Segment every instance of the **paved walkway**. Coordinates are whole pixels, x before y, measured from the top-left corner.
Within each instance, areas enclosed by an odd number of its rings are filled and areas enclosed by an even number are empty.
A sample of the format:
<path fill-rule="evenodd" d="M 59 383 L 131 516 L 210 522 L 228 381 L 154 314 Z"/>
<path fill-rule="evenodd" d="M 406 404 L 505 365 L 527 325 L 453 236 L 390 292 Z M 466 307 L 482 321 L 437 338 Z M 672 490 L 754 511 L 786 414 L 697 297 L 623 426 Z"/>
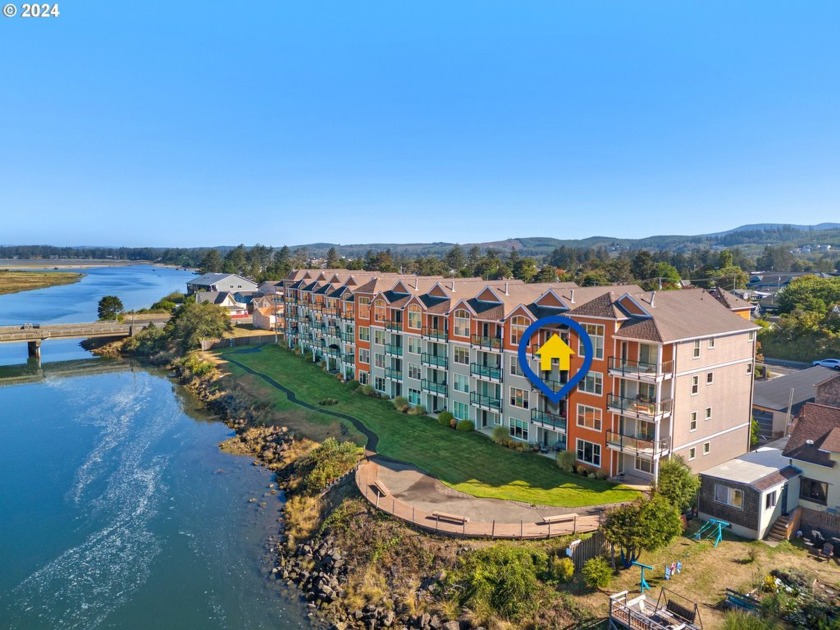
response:
<path fill-rule="evenodd" d="M 545 538 L 592 531 L 598 529 L 600 509 L 596 508 L 567 509 L 554 507 L 535 506 L 504 500 L 478 498 L 458 492 L 411 466 L 375 457 L 359 466 L 356 475 L 356 483 L 365 498 L 379 509 L 430 531 L 465 537 L 519 538 Z"/>

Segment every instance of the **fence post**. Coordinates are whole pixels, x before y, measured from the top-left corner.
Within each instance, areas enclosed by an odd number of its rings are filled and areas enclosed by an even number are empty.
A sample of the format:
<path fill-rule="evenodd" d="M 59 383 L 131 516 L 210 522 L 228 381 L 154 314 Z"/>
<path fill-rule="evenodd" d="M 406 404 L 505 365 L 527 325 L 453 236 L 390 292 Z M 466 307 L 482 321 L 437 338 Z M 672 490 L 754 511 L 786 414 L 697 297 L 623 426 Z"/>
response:
<path fill-rule="evenodd" d="M 412 506 L 412 523 L 416 522 L 415 521 L 415 508 L 416 507 Z"/>
<path fill-rule="evenodd" d="M 495 518 L 492 522 L 491 537 L 491 538 L 495 538 Z"/>
<path fill-rule="evenodd" d="M 574 515 L 573 524 L 573 534 L 576 534 L 576 526 L 577 514 Z"/>
<path fill-rule="evenodd" d="M 396 498 L 392 497 L 392 514 L 396 515 L 395 508 L 395 499 Z"/>
<path fill-rule="evenodd" d="M 547 538 L 550 538 L 551 536 L 551 522 L 549 519 L 548 526 L 548 534 Z"/>
<path fill-rule="evenodd" d="M 524 536 L 523 535 L 523 528 L 524 528 L 522 519 L 521 521 L 520 519 L 520 538 L 521 540 Z"/>
<path fill-rule="evenodd" d="M 462 534 L 465 535 L 466 525 L 466 520 L 465 518 L 463 522 L 462 520 Z"/>

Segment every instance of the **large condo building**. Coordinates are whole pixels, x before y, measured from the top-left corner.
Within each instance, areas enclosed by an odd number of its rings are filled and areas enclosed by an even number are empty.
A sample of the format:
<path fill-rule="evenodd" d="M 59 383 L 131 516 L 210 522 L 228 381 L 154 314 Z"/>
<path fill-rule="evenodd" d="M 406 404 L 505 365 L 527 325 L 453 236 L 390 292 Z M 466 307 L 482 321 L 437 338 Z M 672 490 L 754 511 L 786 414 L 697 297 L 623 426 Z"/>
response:
<path fill-rule="evenodd" d="M 749 321 L 749 303 L 699 289 L 647 293 L 636 285 L 580 287 L 572 283 L 528 284 L 514 280 L 486 281 L 479 278 L 441 278 L 342 270 L 298 270 L 285 279 L 285 334 L 289 346 L 349 378 L 355 378 L 389 397 L 402 396 L 434 415 L 446 410 L 488 434 L 501 425 L 512 438 L 540 446 L 543 451 L 571 450 L 579 463 L 612 477 L 622 474 L 653 480 L 662 459 L 678 453 L 698 473 L 748 451 L 756 326 Z M 560 403 L 554 404 L 525 377 L 518 360 L 519 341 L 533 321 L 558 314 L 578 322 L 591 338 L 593 359 L 588 373 Z M 528 365 L 556 392 L 581 367 L 584 353 L 574 329 L 564 326 L 544 327 L 529 340 Z M 555 332 L 575 351 L 569 371 L 540 371 L 539 347 Z"/>

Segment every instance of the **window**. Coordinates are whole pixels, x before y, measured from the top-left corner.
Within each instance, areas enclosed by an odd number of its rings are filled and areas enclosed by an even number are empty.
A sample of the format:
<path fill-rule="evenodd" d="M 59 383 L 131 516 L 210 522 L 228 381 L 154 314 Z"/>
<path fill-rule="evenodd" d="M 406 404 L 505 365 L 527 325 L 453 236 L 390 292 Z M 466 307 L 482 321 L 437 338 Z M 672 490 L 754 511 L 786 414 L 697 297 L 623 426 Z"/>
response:
<path fill-rule="evenodd" d="M 509 435 L 515 439 L 526 441 L 528 440 L 528 430 L 529 422 L 524 421 L 513 418 L 509 418 Z"/>
<path fill-rule="evenodd" d="M 470 320 L 468 311 L 463 309 L 455 310 L 454 317 L 454 329 L 453 333 L 455 336 L 468 337 L 470 332 Z"/>
<path fill-rule="evenodd" d="M 710 372 L 706 374 L 706 384 L 709 385 L 713 384 L 714 380 L 714 377 L 713 372 Z"/>
<path fill-rule="evenodd" d="M 370 341 L 370 328 L 366 326 L 360 326 L 358 330 L 359 338 L 360 341 Z"/>
<path fill-rule="evenodd" d="M 470 407 L 468 403 L 459 402 L 459 401 L 453 402 L 453 407 L 452 412 L 454 417 L 459 420 L 469 420 Z"/>
<path fill-rule="evenodd" d="M 604 326 L 595 324 L 583 324 L 582 326 L 589 336 L 592 342 L 593 348 L 593 359 L 603 359 L 604 355 Z M 578 350 L 579 355 L 583 356 L 585 353 L 584 344 L 579 339 Z"/>
<path fill-rule="evenodd" d="M 463 364 L 465 365 L 469 363 L 469 349 L 459 346 L 454 346 L 453 359 L 453 363 Z"/>
<path fill-rule="evenodd" d="M 823 505 L 827 505 L 828 484 L 812 479 L 802 477 L 800 480 L 800 498 L 815 503 Z"/>
<path fill-rule="evenodd" d="M 385 378 L 376 376 L 378 377 L 374 377 L 374 389 L 380 392 L 384 393 L 385 389 Z"/>
<path fill-rule="evenodd" d="M 716 342 L 715 338 L 709 338 L 708 343 L 708 348 L 710 349 L 714 349 L 715 347 Z"/>
<path fill-rule="evenodd" d="M 698 394 L 699 390 L 699 376 L 695 375 L 691 377 L 691 394 L 694 395 Z"/>
<path fill-rule="evenodd" d="M 407 351 L 410 353 L 419 354 L 421 351 L 421 342 L 420 338 L 416 337 L 408 337 Z"/>
<path fill-rule="evenodd" d="M 369 319 L 370 315 L 370 298 L 365 296 L 357 296 L 357 302 L 359 306 L 358 311 L 359 317 L 363 319 Z"/>
<path fill-rule="evenodd" d="M 578 386 L 578 390 L 581 392 L 593 394 L 600 396 L 602 393 L 602 389 L 603 377 L 602 373 L 594 372 L 589 371 L 587 374 Z"/>
<path fill-rule="evenodd" d="M 775 507 L 777 503 L 777 491 L 769 492 L 765 497 L 765 509 L 770 509 Z"/>
<path fill-rule="evenodd" d="M 710 453 L 710 442 L 707 442 L 703 444 L 703 455 L 706 455 Z"/>
<path fill-rule="evenodd" d="M 523 377 L 524 373 L 519 364 L 518 357 L 512 357 L 509 364 L 509 371 L 511 375 Z"/>
<path fill-rule="evenodd" d="M 374 343 L 379 344 L 385 344 L 385 331 L 380 329 L 374 329 L 373 334 L 373 339 Z"/>
<path fill-rule="evenodd" d="M 752 375 L 753 373 L 753 365 L 752 363 L 748 363 L 746 372 L 748 375 Z"/>
<path fill-rule="evenodd" d="M 530 322 L 525 316 L 516 316 L 511 319 L 511 345 L 518 345 L 525 331 L 530 324 Z"/>
<path fill-rule="evenodd" d="M 454 379 L 453 386 L 454 390 L 465 393 L 469 393 L 469 378 L 467 375 L 459 374 L 454 374 Z"/>
<path fill-rule="evenodd" d="M 384 368 L 385 365 L 384 354 L 379 353 L 375 353 L 374 356 L 374 363 L 375 367 L 382 368 Z"/>
<path fill-rule="evenodd" d="M 696 447 L 693 447 L 689 448 L 689 458 L 688 456 L 689 461 L 694 460 L 696 457 Z"/>
<path fill-rule="evenodd" d="M 386 308 L 384 300 L 377 300 L 374 304 L 374 321 L 380 323 L 385 321 L 385 314 Z"/>
<path fill-rule="evenodd" d="M 414 379 L 421 379 L 421 370 L 420 365 L 416 364 L 408 363 L 408 377 Z"/>
<path fill-rule="evenodd" d="M 421 391 L 409 388 L 408 391 L 408 399 L 410 404 L 415 405 L 420 405 L 420 401 Z"/>
<path fill-rule="evenodd" d="M 690 419 L 689 428 L 690 432 L 698 430 L 697 429 L 697 412 L 695 411 L 690 413 Z"/>
<path fill-rule="evenodd" d="M 360 371 L 359 374 L 359 382 L 363 385 L 369 384 L 369 372 L 365 371 Z"/>
<path fill-rule="evenodd" d="M 750 342 L 754 341 L 755 337 L 755 331 L 749 331 L 748 335 L 748 339 Z"/>
<path fill-rule="evenodd" d="M 598 467 L 601 465 L 601 445 L 578 439 L 576 441 L 576 454 L 577 460 Z"/>
<path fill-rule="evenodd" d="M 635 469 L 649 474 L 653 474 L 653 464 L 652 460 L 643 458 L 636 456 L 635 459 Z"/>
<path fill-rule="evenodd" d="M 707 421 L 711 419 L 712 417 L 712 409 L 711 407 L 707 407 L 706 409 L 705 407 L 705 412 L 704 419 Z"/>
<path fill-rule="evenodd" d="M 411 304 L 407 309 L 408 315 L 407 322 L 408 328 L 415 329 L 421 329 L 422 315 L 421 307 L 415 304 Z"/>
<path fill-rule="evenodd" d="M 730 487 L 720 484 L 715 484 L 715 501 L 727 505 L 740 509 L 743 509 L 743 491 L 739 489 Z"/>
<path fill-rule="evenodd" d="M 360 363 L 370 364 L 370 353 L 369 349 L 363 348 L 359 348 L 359 359 Z"/>
<path fill-rule="evenodd" d="M 527 409 L 529 408 L 529 394 L 528 390 L 511 387 L 510 390 L 510 402 L 511 406 Z"/>
<path fill-rule="evenodd" d="M 693 352 L 693 358 L 699 358 L 700 356 L 701 348 L 701 344 L 700 340 L 696 340 L 694 341 Z"/>
<path fill-rule="evenodd" d="M 602 425 L 602 409 L 579 404 L 577 405 L 576 424 L 578 426 L 595 430 L 600 432 Z"/>

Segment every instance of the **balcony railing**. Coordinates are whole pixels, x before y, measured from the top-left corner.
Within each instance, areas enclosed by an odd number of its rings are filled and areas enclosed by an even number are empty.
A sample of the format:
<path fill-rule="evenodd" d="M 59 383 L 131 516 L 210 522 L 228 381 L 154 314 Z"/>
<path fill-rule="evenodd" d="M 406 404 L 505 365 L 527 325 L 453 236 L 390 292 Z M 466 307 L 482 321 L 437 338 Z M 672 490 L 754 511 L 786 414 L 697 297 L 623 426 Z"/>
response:
<path fill-rule="evenodd" d="M 326 331 L 328 335 L 336 337 L 340 335 L 338 328 L 334 326 L 328 326 Z"/>
<path fill-rule="evenodd" d="M 447 340 L 447 333 L 445 329 L 429 328 L 424 327 L 421 331 L 421 336 L 425 338 L 440 340 Z"/>
<path fill-rule="evenodd" d="M 402 346 L 399 346 L 388 344 L 385 347 L 385 354 L 398 356 L 402 356 L 403 352 Z"/>
<path fill-rule="evenodd" d="M 668 438 L 661 439 L 657 442 L 648 436 L 640 435 L 625 434 L 608 429 L 607 434 L 607 445 L 614 450 L 625 451 L 646 454 L 653 456 L 662 453 L 668 449 Z"/>
<path fill-rule="evenodd" d="M 567 418 L 562 415 L 536 409 L 531 409 L 531 421 L 537 423 L 550 426 L 555 429 L 566 431 L 567 429 Z"/>
<path fill-rule="evenodd" d="M 470 368 L 471 375 L 479 378 L 483 378 L 498 381 L 502 380 L 502 369 L 499 367 L 494 367 L 473 363 L 471 363 Z"/>
<path fill-rule="evenodd" d="M 622 397 L 610 394 L 607 398 L 607 404 L 609 409 L 625 414 L 631 414 L 639 416 L 655 417 L 670 414 L 672 407 L 672 400 L 668 399 L 660 402 L 659 403 L 638 398 L 630 398 Z"/>
<path fill-rule="evenodd" d="M 344 353 L 343 358 L 344 361 L 348 363 L 354 363 L 355 361 L 355 354 L 351 352 L 352 353 Z"/>
<path fill-rule="evenodd" d="M 439 394 L 444 395 L 444 396 L 448 394 L 448 385 L 444 382 L 440 383 L 431 381 L 427 379 L 421 379 L 421 388 L 422 390 Z"/>
<path fill-rule="evenodd" d="M 421 362 L 423 365 L 427 365 L 446 369 L 448 366 L 448 360 L 447 356 L 443 355 L 437 355 L 426 353 L 421 353 Z"/>
<path fill-rule="evenodd" d="M 497 337 L 474 335 L 471 338 L 471 343 L 472 345 L 494 350 L 499 350 L 502 346 L 502 339 Z"/>
<path fill-rule="evenodd" d="M 339 332 L 338 336 L 343 340 L 341 341 L 350 342 L 355 342 L 355 333 L 351 331 L 352 332 L 342 331 L 344 332 Z"/>
<path fill-rule="evenodd" d="M 501 399 L 498 397 L 482 394 L 478 392 L 471 392 L 470 396 L 470 400 L 472 404 L 499 410 L 501 409 Z"/>
<path fill-rule="evenodd" d="M 666 361 L 659 363 L 644 362 L 611 356 L 609 359 L 609 370 L 612 375 L 628 378 L 657 378 L 663 376 L 671 376 L 673 371 L 673 361 Z"/>
<path fill-rule="evenodd" d="M 402 371 L 390 368 L 385 368 L 385 378 L 395 380 L 402 380 Z"/>
<path fill-rule="evenodd" d="M 326 350 L 326 354 L 331 357 L 338 358 L 340 358 L 342 353 L 337 349 L 331 348 L 327 348 Z"/>
<path fill-rule="evenodd" d="M 387 321 L 385 324 L 385 329 L 393 331 L 402 331 L 402 321 Z"/>

